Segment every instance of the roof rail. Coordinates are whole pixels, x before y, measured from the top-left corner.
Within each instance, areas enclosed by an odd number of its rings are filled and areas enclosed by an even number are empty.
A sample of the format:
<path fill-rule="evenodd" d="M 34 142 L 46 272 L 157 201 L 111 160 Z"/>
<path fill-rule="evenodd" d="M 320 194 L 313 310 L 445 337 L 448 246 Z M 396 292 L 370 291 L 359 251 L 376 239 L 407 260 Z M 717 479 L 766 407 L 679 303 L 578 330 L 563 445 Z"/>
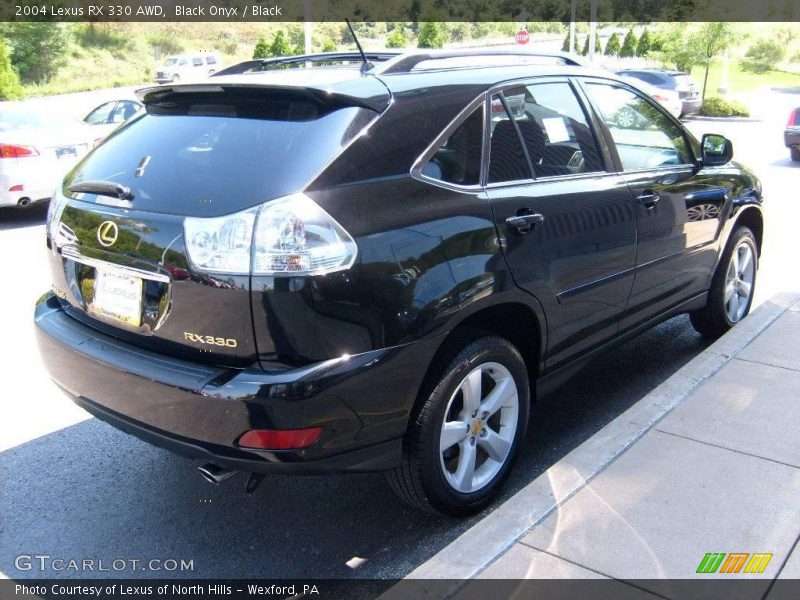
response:
<path fill-rule="evenodd" d="M 301 55 L 296 55 L 274 58 L 256 59 L 242 62 L 216 72 L 211 76 L 231 75 L 244 73 L 253 70 L 267 70 L 273 67 L 306 63 L 364 62 L 362 56 L 359 52 L 330 52 Z M 394 51 L 367 51 L 365 53 L 368 60 L 377 62 L 386 61 L 398 57 L 401 53 Z"/>
<path fill-rule="evenodd" d="M 552 58 L 562 60 L 564 65 L 577 66 L 587 66 L 588 64 L 573 54 L 562 52 L 539 52 L 508 46 L 503 47 L 494 47 L 416 51 L 408 52 L 387 60 L 370 71 L 373 74 L 388 74 L 407 73 L 420 63 L 431 60 L 438 60 L 456 58 L 490 56 L 511 56 Z"/>

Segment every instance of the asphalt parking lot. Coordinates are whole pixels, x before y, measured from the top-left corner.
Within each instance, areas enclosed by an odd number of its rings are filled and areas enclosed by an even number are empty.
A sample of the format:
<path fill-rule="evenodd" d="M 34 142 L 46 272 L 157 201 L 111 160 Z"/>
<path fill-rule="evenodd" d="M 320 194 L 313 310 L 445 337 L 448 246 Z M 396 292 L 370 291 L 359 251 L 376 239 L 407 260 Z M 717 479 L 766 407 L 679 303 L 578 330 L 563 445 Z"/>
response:
<path fill-rule="evenodd" d="M 215 488 L 204 482 L 189 461 L 145 444 L 93 419 L 75 407 L 47 380 L 33 341 L 32 309 L 35 299 L 49 288 L 44 241 L 45 206 L 35 206 L 22 211 L 0 209 L 0 245 L 2 285 L 1 331 L 5 333 L 0 356 L 4 376 L 0 423 L 0 572 L 11 577 L 78 577 L 89 573 L 18 570 L 14 558 L 21 554 L 45 554 L 62 558 L 193 560 L 193 571 L 171 572 L 169 576 L 241 578 L 402 577 L 465 530 L 476 519 L 463 521 L 426 516 L 407 507 L 391 493 L 380 474 L 315 477 L 270 476 L 253 496 L 245 496 L 241 476 Z M 685 316 L 671 320 L 598 359 L 553 396 L 537 403 L 526 447 L 505 490 L 506 496 L 525 485 L 668 377 L 705 347 Z M 689 126 L 694 133 L 715 132 L 728 136 L 734 143 L 735 157 L 749 165 L 763 179 L 768 223 L 755 301 L 759 303 L 779 292 L 800 289 L 800 239 L 795 228 L 800 216 L 800 164 L 791 162 L 782 143 L 782 130 L 791 105 L 800 103 L 800 94 L 764 91 L 760 114 L 765 120 L 754 122 L 690 121 Z M 160 577 L 164 571 L 126 571 L 93 575 Z M 355 557 L 367 559 L 354 569 L 346 563 Z"/>

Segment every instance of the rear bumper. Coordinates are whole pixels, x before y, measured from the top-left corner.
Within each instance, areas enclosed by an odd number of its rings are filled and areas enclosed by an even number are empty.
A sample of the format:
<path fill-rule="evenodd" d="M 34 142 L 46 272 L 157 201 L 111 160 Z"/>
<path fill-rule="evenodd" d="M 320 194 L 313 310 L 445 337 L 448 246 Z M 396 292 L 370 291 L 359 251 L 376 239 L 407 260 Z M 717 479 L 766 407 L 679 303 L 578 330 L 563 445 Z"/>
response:
<path fill-rule="evenodd" d="M 297 368 L 276 364 L 268 372 L 257 366 L 242 370 L 215 367 L 164 356 L 128 344 L 97 331 L 67 315 L 56 297 L 48 293 L 38 302 L 35 313 L 37 339 L 44 362 L 53 380 L 79 405 L 97 417 L 130 434 L 183 455 L 207 460 L 229 468 L 254 472 L 312 473 L 385 470 L 399 465 L 402 439 L 418 387 L 436 345 L 423 341 Z M 254 450 L 237 447 L 236 440 L 248 429 L 294 429 L 317 426 L 324 427 L 319 441 L 305 449 L 285 451 Z"/>
<path fill-rule="evenodd" d="M 700 98 L 689 100 L 682 100 L 682 109 L 681 114 L 686 115 L 697 114 L 700 110 L 702 102 Z"/>
<path fill-rule="evenodd" d="M 787 147 L 800 147 L 800 129 L 793 130 L 789 129 L 784 131 L 784 142 Z"/>

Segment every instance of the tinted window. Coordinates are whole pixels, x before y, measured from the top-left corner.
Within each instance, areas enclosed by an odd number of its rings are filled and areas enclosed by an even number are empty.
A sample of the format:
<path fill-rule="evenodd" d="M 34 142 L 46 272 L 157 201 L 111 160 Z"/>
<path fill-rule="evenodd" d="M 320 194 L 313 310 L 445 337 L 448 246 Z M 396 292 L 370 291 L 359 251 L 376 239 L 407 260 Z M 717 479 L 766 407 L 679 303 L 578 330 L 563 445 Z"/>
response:
<path fill-rule="evenodd" d="M 479 107 L 444 141 L 434 155 L 422 169 L 422 173 L 426 176 L 446 182 L 461 185 L 478 185 L 480 180 L 481 156 L 483 133 L 483 109 Z"/>
<path fill-rule="evenodd" d="M 300 190 L 326 165 L 342 146 L 360 132 L 375 115 L 373 111 L 358 107 L 325 105 L 300 94 L 257 93 L 243 98 L 223 94 L 193 95 L 176 99 L 171 95 L 161 104 L 148 104 L 146 114 L 130 121 L 113 134 L 73 171 L 66 184 L 84 180 L 112 180 L 132 188 L 136 209 L 156 212 L 205 216 L 226 214 Z"/>
<path fill-rule="evenodd" d="M 116 123 L 120 123 L 124 122 L 134 115 L 138 110 L 138 106 L 135 102 L 123 100 L 118 103 L 113 113 L 111 122 Z"/>
<path fill-rule="evenodd" d="M 489 163 L 488 183 L 496 183 L 532 179 L 532 174 L 516 126 L 503 101 L 499 96 L 493 96 L 491 104 L 491 137 Z M 525 108 L 509 103 L 508 107 L 512 112 L 517 113 Z"/>
<path fill-rule="evenodd" d="M 587 122 L 586 116 L 570 85 L 564 82 L 538 84 L 506 90 L 503 94 L 509 107 L 514 114 L 536 178 L 602 171 L 604 168 L 595 138 Z"/>
<path fill-rule="evenodd" d="M 116 102 L 108 102 L 98 107 L 89 114 L 84 120 L 88 124 L 92 125 L 108 123 L 110 115 L 116 104 Z"/>
<path fill-rule="evenodd" d="M 207 56 L 206 59 L 206 63 L 210 65 L 216 64 L 216 58 L 213 56 Z"/>
<path fill-rule="evenodd" d="M 201 66 L 203 65 L 203 61 L 202 57 L 194 57 L 192 60 L 193 67 L 194 66 Z"/>
<path fill-rule="evenodd" d="M 589 83 L 587 87 L 589 95 L 593 99 L 610 130 L 625 171 L 686 164 L 691 163 L 691 155 L 683 131 L 658 108 L 649 101 L 629 90 L 613 86 Z"/>

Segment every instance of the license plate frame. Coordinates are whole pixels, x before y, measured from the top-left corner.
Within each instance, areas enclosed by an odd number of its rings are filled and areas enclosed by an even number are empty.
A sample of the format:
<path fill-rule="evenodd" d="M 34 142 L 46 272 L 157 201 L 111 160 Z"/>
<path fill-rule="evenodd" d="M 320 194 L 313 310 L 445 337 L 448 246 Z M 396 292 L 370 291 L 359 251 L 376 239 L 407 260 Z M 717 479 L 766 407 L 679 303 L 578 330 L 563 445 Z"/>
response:
<path fill-rule="evenodd" d="M 143 279 L 111 267 L 98 267 L 95 272 L 94 293 L 92 304 L 92 311 L 98 315 L 130 327 L 139 327 L 142 322 L 143 288 Z"/>

